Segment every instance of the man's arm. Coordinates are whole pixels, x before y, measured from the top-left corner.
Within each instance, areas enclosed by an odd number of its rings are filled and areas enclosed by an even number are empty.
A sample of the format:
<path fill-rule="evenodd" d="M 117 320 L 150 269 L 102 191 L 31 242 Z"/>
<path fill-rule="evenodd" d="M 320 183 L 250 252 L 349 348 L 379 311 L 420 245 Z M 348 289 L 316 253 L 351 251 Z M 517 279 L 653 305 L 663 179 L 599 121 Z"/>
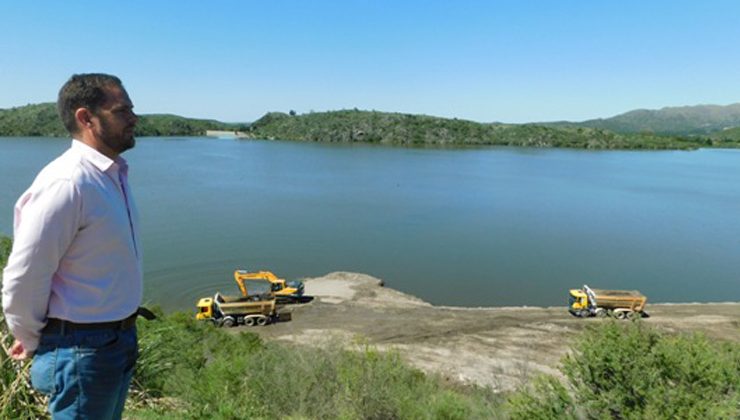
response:
<path fill-rule="evenodd" d="M 14 238 L 13 247 L 3 274 L 2 295 L 2 304 L 8 326 L 19 344 L 12 347 L 11 352 L 19 356 L 32 354 L 37 348 L 41 330 L 45 327 L 52 280 L 61 260 L 77 232 L 80 223 L 81 203 L 79 192 L 70 180 L 63 179 L 51 182 L 39 188 L 32 188 L 24 194 L 18 202 L 15 209 Z"/>

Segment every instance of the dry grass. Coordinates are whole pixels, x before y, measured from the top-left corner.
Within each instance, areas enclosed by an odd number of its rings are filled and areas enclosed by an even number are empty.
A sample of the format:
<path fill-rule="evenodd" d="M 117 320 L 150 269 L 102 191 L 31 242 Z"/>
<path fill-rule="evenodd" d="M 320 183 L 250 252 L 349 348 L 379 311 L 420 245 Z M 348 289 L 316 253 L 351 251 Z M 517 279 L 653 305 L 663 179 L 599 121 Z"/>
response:
<path fill-rule="evenodd" d="M 30 384 L 30 362 L 17 362 L 7 355 L 13 340 L 6 326 L 4 315 L 0 314 L 0 345 L 3 349 L 0 353 L 0 419 L 44 419 L 49 417 L 46 412 L 47 398 L 41 394 L 33 390 Z"/>

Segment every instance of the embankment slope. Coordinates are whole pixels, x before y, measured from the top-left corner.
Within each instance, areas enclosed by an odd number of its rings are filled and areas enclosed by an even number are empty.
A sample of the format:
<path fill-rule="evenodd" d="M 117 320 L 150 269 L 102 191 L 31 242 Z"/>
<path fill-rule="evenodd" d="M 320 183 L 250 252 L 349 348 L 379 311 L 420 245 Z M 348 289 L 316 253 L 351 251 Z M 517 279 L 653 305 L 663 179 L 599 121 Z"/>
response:
<path fill-rule="evenodd" d="M 426 372 L 438 373 L 452 381 L 490 386 L 500 391 L 512 389 L 538 372 L 560 375 L 556 368 L 568 350 L 574 335 L 586 326 L 611 321 L 600 319 L 580 319 L 572 317 L 564 307 L 532 307 L 470 308 L 434 306 L 417 298 L 383 286 L 382 280 L 364 274 L 336 272 L 321 277 L 305 279 L 306 293 L 316 298 L 310 303 L 291 306 L 294 319 L 264 328 L 250 328 L 266 339 L 292 342 L 305 345 L 326 343 L 349 346 L 371 345 L 382 350 L 395 349 L 412 365 Z M 700 332 L 714 338 L 740 341 L 740 302 L 734 303 L 681 304 L 649 304 L 648 309 L 651 317 L 642 321 L 670 332 Z"/>

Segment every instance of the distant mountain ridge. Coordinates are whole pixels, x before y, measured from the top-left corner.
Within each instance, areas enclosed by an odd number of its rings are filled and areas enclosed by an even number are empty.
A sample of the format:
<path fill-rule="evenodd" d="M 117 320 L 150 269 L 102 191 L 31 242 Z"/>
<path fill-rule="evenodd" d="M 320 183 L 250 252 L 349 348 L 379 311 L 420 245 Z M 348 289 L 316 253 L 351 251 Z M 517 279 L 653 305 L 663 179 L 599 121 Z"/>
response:
<path fill-rule="evenodd" d="M 573 126 L 603 129 L 621 133 L 650 133 L 668 135 L 707 135 L 740 126 L 740 102 L 729 105 L 704 105 L 673 107 L 666 107 L 656 110 L 640 109 L 631 111 L 609 118 L 594 119 L 581 122 L 566 122 L 544 123 L 548 126 Z"/>

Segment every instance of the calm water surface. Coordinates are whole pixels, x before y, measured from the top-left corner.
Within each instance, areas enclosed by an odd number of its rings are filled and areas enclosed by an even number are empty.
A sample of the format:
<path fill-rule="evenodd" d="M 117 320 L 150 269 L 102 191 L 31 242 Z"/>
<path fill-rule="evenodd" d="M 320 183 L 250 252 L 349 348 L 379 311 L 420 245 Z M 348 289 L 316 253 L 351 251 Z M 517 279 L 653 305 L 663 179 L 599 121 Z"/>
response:
<path fill-rule="evenodd" d="M 196 299 L 217 291 L 236 292 L 231 273 L 235 268 L 269 269 L 286 278 L 314 277 L 338 270 L 368 273 L 385 280 L 388 285 L 436 304 L 475 306 L 526 305 L 562 305 L 567 289 L 586 283 L 594 287 L 640 289 L 653 301 L 740 301 L 740 150 L 716 150 L 649 152 L 546 150 L 507 148 L 440 150 L 195 138 L 140 138 L 136 148 L 125 154 L 131 165 L 131 182 L 142 215 L 146 299 L 169 309 L 191 310 Z M 69 140 L 30 138 L 0 138 L 0 233 L 12 233 L 12 205 L 42 166 L 69 146 Z"/>

